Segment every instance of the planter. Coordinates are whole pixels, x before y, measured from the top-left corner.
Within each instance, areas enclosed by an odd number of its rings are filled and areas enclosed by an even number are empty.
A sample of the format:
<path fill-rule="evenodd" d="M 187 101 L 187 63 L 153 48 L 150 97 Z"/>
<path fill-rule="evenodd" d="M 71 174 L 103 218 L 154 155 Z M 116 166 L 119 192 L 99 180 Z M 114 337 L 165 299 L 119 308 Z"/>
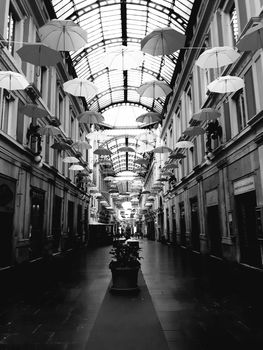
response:
<path fill-rule="evenodd" d="M 139 266 L 137 267 L 112 267 L 110 268 L 112 273 L 112 284 L 111 291 L 138 291 L 139 289 L 137 284 L 138 276 L 138 272 L 140 268 Z"/>

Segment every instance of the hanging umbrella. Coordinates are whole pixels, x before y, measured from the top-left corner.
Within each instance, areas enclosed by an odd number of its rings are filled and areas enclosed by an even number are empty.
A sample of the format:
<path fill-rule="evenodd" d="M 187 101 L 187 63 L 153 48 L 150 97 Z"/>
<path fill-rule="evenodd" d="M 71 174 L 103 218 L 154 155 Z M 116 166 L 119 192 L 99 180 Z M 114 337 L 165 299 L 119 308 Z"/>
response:
<path fill-rule="evenodd" d="M 196 136 L 200 135 L 205 134 L 206 131 L 201 127 L 197 126 L 192 126 L 194 127 L 189 127 L 185 130 L 183 132 L 184 135 L 191 136 Z"/>
<path fill-rule="evenodd" d="M 217 68 L 231 64 L 237 60 L 240 56 L 240 54 L 231 47 L 225 46 L 221 47 L 215 47 L 207 50 L 202 53 L 196 61 L 195 64 L 202 68 Z"/>
<path fill-rule="evenodd" d="M 143 59 L 143 53 L 140 51 L 135 51 L 131 49 L 126 46 L 123 46 L 115 48 L 111 51 L 105 53 L 103 57 L 103 62 L 106 66 L 112 70 L 114 69 L 119 70 L 126 70 L 139 67 L 142 63 Z"/>
<path fill-rule="evenodd" d="M 67 143 L 62 141 L 60 142 L 54 142 L 53 146 L 52 144 L 51 147 L 52 148 L 59 151 L 66 150 L 70 150 L 71 148 L 71 146 Z"/>
<path fill-rule="evenodd" d="M 142 158 L 140 158 L 133 161 L 135 162 L 133 163 L 143 165 L 148 165 L 149 162 L 146 160 Z"/>
<path fill-rule="evenodd" d="M 167 170 L 168 169 L 173 169 L 178 168 L 178 165 L 173 163 L 168 163 L 170 164 L 166 164 L 164 168 Z"/>
<path fill-rule="evenodd" d="M 39 130 L 39 133 L 42 135 L 49 136 L 53 136 L 61 134 L 61 130 L 57 127 L 51 125 L 47 125 L 43 127 L 42 126 Z"/>
<path fill-rule="evenodd" d="M 162 118 L 160 114 L 155 112 L 150 112 L 143 114 L 136 118 L 136 121 L 142 123 L 153 123 L 161 121 Z"/>
<path fill-rule="evenodd" d="M 53 49 L 60 51 L 76 51 L 84 46 L 87 42 L 87 32 L 80 27 L 74 22 L 70 20 L 63 20 L 53 19 L 47 23 L 40 28 L 39 29 L 39 33 L 41 41 Z"/>
<path fill-rule="evenodd" d="M 195 120 L 202 121 L 214 120 L 220 117 L 221 115 L 221 114 L 218 110 L 211 108 L 203 108 L 197 113 L 193 114 L 192 118 Z"/>
<path fill-rule="evenodd" d="M 78 115 L 77 118 L 78 119 L 80 123 L 92 124 L 96 124 L 100 123 L 104 121 L 104 118 L 101 113 L 93 111 L 85 111 Z"/>
<path fill-rule="evenodd" d="M 22 112 L 33 119 L 42 118 L 48 116 L 49 114 L 45 109 L 41 108 L 35 104 L 26 104 L 28 105 L 24 105 L 21 109 Z"/>
<path fill-rule="evenodd" d="M 72 146 L 83 149 L 92 149 L 92 147 L 88 142 L 83 140 L 79 140 L 79 141 L 74 142 Z"/>
<path fill-rule="evenodd" d="M 239 78 L 239 77 L 227 75 L 228 76 L 223 76 L 211 82 L 207 87 L 211 92 L 222 93 L 228 93 L 237 91 L 242 88 L 244 88 L 244 83 L 243 79 Z"/>
<path fill-rule="evenodd" d="M 89 99 L 93 98 L 98 92 L 98 91 L 97 87 L 93 83 L 86 80 L 84 79 L 76 78 L 63 83 L 63 85 L 64 91 L 71 94 L 75 96 L 81 96 L 86 98 Z"/>
<path fill-rule="evenodd" d="M 164 28 L 160 28 L 153 31 L 141 40 L 141 51 L 145 52 L 154 56 L 163 55 L 169 55 L 183 47 L 185 42 L 185 35 L 184 35 L 169 27 Z"/>
<path fill-rule="evenodd" d="M 0 71 L 0 88 L 4 88 L 8 90 L 24 90 L 29 84 L 25 77 L 21 74 L 16 72 L 10 71 Z"/>
<path fill-rule="evenodd" d="M 100 147 L 93 152 L 93 153 L 99 155 L 111 155 L 112 153 L 111 151 L 105 148 Z"/>
<path fill-rule="evenodd" d="M 140 125 L 139 128 L 142 129 L 146 129 L 150 130 L 154 128 L 156 129 L 158 126 L 158 122 L 152 122 L 154 123 L 149 123 Z"/>
<path fill-rule="evenodd" d="M 172 149 L 166 146 L 161 146 L 156 148 L 152 151 L 155 153 L 167 153 L 172 152 Z"/>
<path fill-rule="evenodd" d="M 163 168 L 161 172 L 161 175 L 164 176 L 169 176 L 169 177 L 173 175 L 174 174 L 170 171 L 165 170 L 165 168 Z"/>
<path fill-rule="evenodd" d="M 145 194 L 149 194 L 152 193 L 148 190 L 144 190 L 140 193 Z"/>
<path fill-rule="evenodd" d="M 36 43 L 32 44 L 26 44 L 20 48 L 17 52 L 22 60 L 30 63 L 37 66 L 54 66 L 60 61 L 61 57 L 59 52 L 41 43 Z"/>
<path fill-rule="evenodd" d="M 74 170 L 72 171 L 80 170 L 84 170 L 84 167 L 78 164 L 73 164 L 75 165 L 71 165 L 69 168 L 69 170 Z"/>
<path fill-rule="evenodd" d="M 192 142 L 188 141 L 180 141 L 176 143 L 174 147 L 177 148 L 190 148 L 194 147 L 194 144 Z"/>
<path fill-rule="evenodd" d="M 169 155 L 169 158 L 174 160 L 175 159 L 182 159 L 187 157 L 182 153 L 178 152 L 177 153 L 173 153 Z"/>
<path fill-rule="evenodd" d="M 62 159 L 63 162 L 68 163 L 79 163 L 79 159 L 75 157 L 71 156 L 67 157 L 66 157 Z"/>
<path fill-rule="evenodd" d="M 263 24 L 261 23 L 260 23 L 255 26 L 247 30 L 246 32 L 240 39 L 236 46 L 241 51 L 253 51 L 258 49 L 263 48 Z"/>
<path fill-rule="evenodd" d="M 155 99 L 160 97 L 164 97 L 171 93 L 173 91 L 172 90 L 169 85 L 164 82 L 155 80 L 144 83 L 140 86 L 137 90 L 140 96 L 151 98 Z"/>
<path fill-rule="evenodd" d="M 135 152 L 135 151 L 132 147 L 124 146 L 125 147 L 121 147 L 116 151 L 121 152 Z"/>

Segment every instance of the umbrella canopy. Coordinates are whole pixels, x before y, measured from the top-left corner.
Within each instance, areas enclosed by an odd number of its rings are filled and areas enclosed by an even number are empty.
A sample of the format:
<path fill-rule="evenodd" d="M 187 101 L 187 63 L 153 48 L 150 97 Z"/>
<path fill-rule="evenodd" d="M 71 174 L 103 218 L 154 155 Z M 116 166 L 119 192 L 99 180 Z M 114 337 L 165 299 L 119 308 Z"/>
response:
<path fill-rule="evenodd" d="M 244 83 L 243 79 L 235 76 L 226 75 L 228 76 L 223 76 L 211 82 L 207 87 L 211 92 L 222 93 L 228 93 L 237 91 L 242 88 L 244 87 Z"/>
<path fill-rule="evenodd" d="M 141 40 L 141 50 L 146 53 L 150 54 L 154 56 L 163 55 L 169 55 L 183 47 L 185 42 L 185 35 L 184 35 L 169 27 L 164 28 L 160 28 L 153 31 Z"/>
<path fill-rule="evenodd" d="M 155 153 L 167 153 L 172 152 L 172 149 L 166 146 L 161 146 L 156 148 L 152 151 Z"/>
<path fill-rule="evenodd" d="M 79 141 L 74 142 L 72 146 L 83 149 L 92 149 L 92 147 L 88 142 L 83 140 L 79 140 Z"/>
<path fill-rule="evenodd" d="M 148 165 L 148 161 L 142 158 L 141 158 L 134 160 L 134 163 L 137 164 L 144 165 Z"/>
<path fill-rule="evenodd" d="M 148 190 L 144 190 L 140 193 L 143 194 L 149 194 L 152 193 Z"/>
<path fill-rule="evenodd" d="M 164 167 L 165 170 L 178 168 L 178 165 L 173 163 L 168 163 L 170 164 L 166 164 Z"/>
<path fill-rule="evenodd" d="M 143 53 L 140 51 L 135 51 L 131 49 L 130 49 L 126 46 L 123 46 L 116 48 L 112 51 L 108 52 L 105 53 L 103 57 L 103 62 L 106 66 L 112 70 L 116 69 L 117 70 L 126 70 L 134 68 L 136 68 L 142 64 L 143 58 Z"/>
<path fill-rule="evenodd" d="M 100 147 L 93 152 L 93 153 L 99 155 L 111 155 L 112 153 L 111 151 L 105 148 L 101 147 Z"/>
<path fill-rule="evenodd" d="M 53 146 L 52 144 L 51 147 L 51 148 L 55 149 L 59 151 L 66 150 L 70 150 L 71 148 L 71 146 L 67 143 L 62 141 L 60 142 L 54 142 Z"/>
<path fill-rule="evenodd" d="M 71 156 L 69 156 L 62 159 L 62 161 L 66 163 L 79 163 L 79 159 L 75 157 Z"/>
<path fill-rule="evenodd" d="M 195 64 L 202 68 L 217 68 L 231 64 L 237 60 L 240 56 L 241 55 L 232 48 L 233 47 L 224 46 L 222 47 L 215 47 L 207 50 L 202 53 L 196 61 Z"/>
<path fill-rule="evenodd" d="M 218 110 L 211 108 L 203 108 L 197 113 L 193 114 L 192 118 L 195 120 L 202 121 L 214 120 L 220 117 L 221 115 L 221 114 Z"/>
<path fill-rule="evenodd" d="M 17 52 L 22 60 L 30 63 L 37 66 L 54 66 L 60 61 L 61 57 L 59 52 L 41 43 L 36 43 L 32 44 L 26 44 L 20 48 Z"/>
<path fill-rule="evenodd" d="M 131 147 L 126 146 L 118 148 L 118 150 L 116 151 L 121 152 L 135 152 L 135 150 Z"/>
<path fill-rule="evenodd" d="M 64 83 L 63 85 L 64 91 L 71 94 L 75 96 L 81 96 L 86 98 L 89 99 L 93 98 L 98 92 L 98 91 L 97 87 L 93 83 L 86 80 L 85 79 L 75 78 Z"/>
<path fill-rule="evenodd" d="M 187 157 L 182 153 L 178 152 L 177 153 L 173 153 L 169 155 L 169 158 L 174 160 L 175 159 L 182 159 Z"/>
<path fill-rule="evenodd" d="M 173 91 L 172 90 L 169 85 L 164 82 L 160 81 L 153 80 L 145 83 L 140 86 L 137 90 L 140 96 L 151 98 L 155 99 L 160 97 L 164 97 L 171 93 Z"/>
<path fill-rule="evenodd" d="M 61 134 L 61 130 L 57 127 L 50 125 L 45 125 L 47 126 L 42 127 L 39 129 L 39 133 L 42 135 L 49 136 L 53 136 Z"/>
<path fill-rule="evenodd" d="M 70 20 L 63 20 L 53 19 L 48 22 L 39 29 L 39 33 L 41 41 L 53 49 L 60 51 L 75 51 L 83 47 L 87 42 L 87 32 L 80 27 L 74 22 Z"/>
<path fill-rule="evenodd" d="M 28 105 L 24 105 L 21 109 L 22 112 L 33 119 L 42 118 L 47 116 L 50 114 L 44 109 L 39 107 L 35 104 L 26 104 Z"/>
<path fill-rule="evenodd" d="M 165 168 L 163 168 L 161 172 L 161 175 L 164 176 L 169 176 L 169 177 L 173 175 L 174 174 L 170 171 L 165 170 Z"/>
<path fill-rule="evenodd" d="M 177 148 L 190 148 L 194 147 L 194 144 L 192 142 L 188 141 L 180 141 L 176 143 L 174 147 Z"/>
<path fill-rule="evenodd" d="M 70 166 L 69 169 L 70 170 L 74 171 L 79 170 L 77 171 L 81 170 L 84 170 L 84 167 L 78 164 L 74 164 Z"/>
<path fill-rule="evenodd" d="M 194 127 L 189 127 L 185 130 L 183 132 L 184 135 L 191 136 L 196 136 L 200 135 L 205 134 L 206 131 L 201 127 L 197 126 L 192 126 Z"/>
<path fill-rule="evenodd" d="M 247 31 L 240 39 L 236 46 L 241 51 L 253 51 L 258 49 L 263 48 L 263 24 L 259 22 L 259 24 L 247 30 Z"/>
<path fill-rule="evenodd" d="M 78 119 L 80 123 L 92 124 L 96 124 L 100 123 L 104 121 L 104 118 L 101 113 L 93 111 L 85 111 L 78 115 L 77 118 Z"/>
<path fill-rule="evenodd" d="M 142 123 L 153 123 L 161 121 L 162 118 L 160 114 L 155 112 L 150 112 L 143 114 L 136 118 L 136 121 Z"/>
<path fill-rule="evenodd" d="M 26 88 L 29 84 L 25 77 L 21 74 L 16 72 L 10 71 L 0 71 L 0 88 L 4 88 L 8 90 L 22 90 Z"/>

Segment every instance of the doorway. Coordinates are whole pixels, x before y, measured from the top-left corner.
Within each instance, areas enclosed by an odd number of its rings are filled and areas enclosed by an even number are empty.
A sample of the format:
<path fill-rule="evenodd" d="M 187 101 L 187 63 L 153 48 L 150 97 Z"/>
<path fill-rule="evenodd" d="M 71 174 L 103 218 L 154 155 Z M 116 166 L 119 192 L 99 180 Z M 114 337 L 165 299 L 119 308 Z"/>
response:
<path fill-rule="evenodd" d="M 190 200 L 191 210 L 191 241 L 192 249 L 196 251 L 200 251 L 200 228 L 199 223 L 198 208 L 198 204 L 197 197 L 195 197 Z"/>
<path fill-rule="evenodd" d="M 57 252 L 59 250 L 61 237 L 61 224 L 62 226 L 61 220 L 62 200 L 62 198 L 58 196 L 55 195 L 54 199 L 53 214 L 52 224 L 53 242 L 53 248 L 54 252 Z"/>
<path fill-rule="evenodd" d="M 31 227 L 30 243 L 31 251 L 31 258 L 34 258 L 39 257 L 42 255 L 43 243 L 43 239 L 44 205 L 44 192 L 41 191 L 37 189 L 32 189 L 31 192 L 31 223 L 30 221 Z"/>
<path fill-rule="evenodd" d="M 237 225 L 239 237 L 240 257 L 241 262 L 254 266 L 261 266 L 261 259 L 260 248 L 258 239 L 257 235 L 256 216 L 256 195 L 255 191 L 251 191 L 235 196 L 236 212 Z"/>
<path fill-rule="evenodd" d="M 184 246 L 186 246 L 186 230 L 185 217 L 185 213 L 184 202 L 180 202 L 182 203 L 179 203 L 180 217 L 180 243 Z"/>
<path fill-rule="evenodd" d="M 74 236 L 74 202 L 70 201 L 68 201 L 68 237 L 67 242 L 68 240 L 68 244 L 67 248 L 72 248 L 73 244 Z"/>
<path fill-rule="evenodd" d="M 208 234 L 210 241 L 210 254 L 215 256 L 220 257 L 222 256 L 221 235 L 219 211 L 218 205 L 215 205 L 207 207 L 207 222 Z"/>

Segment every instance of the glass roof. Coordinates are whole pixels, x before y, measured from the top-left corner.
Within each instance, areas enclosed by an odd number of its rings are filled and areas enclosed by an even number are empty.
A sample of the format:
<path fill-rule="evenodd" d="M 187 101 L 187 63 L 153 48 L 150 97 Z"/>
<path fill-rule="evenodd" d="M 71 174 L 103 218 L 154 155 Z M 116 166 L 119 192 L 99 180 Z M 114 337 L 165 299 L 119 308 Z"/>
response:
<path fill-rule="evenodd" d="M 153 56 L 144 52 L 142 62 L 138 67 L 127 70 L 110 69 L 104 62 L 105 53 L 124 46 L 133 51 L 141 52 L 141 40 L 155 29 L 169 27 L 185 35 L 192 9 L 195 0 L 158 0 L 154 1 L 146 0 L 104 0 L 100 1 L 90 0 L 52 0 L 53 6 L 58 19 L 69 19 L 79 24 L 87 33 L 88 38 L 86 46 L 75 52 L 70 53 L 78 77 L 92 81 L 98 88 L 98 94 L 93 98 L 87 101 L 88 110 L 104 112 L 105 122 L 116 128 L 131 127 L 138 128 L 139 124 L 135 120 L 138 115 L 151 111 L 163 113 L 165 103 L 167 102 L 165 97 L 156 99 L 141 97 L 136 91 L 139 86 L 147 81 L 158 80 L 165 82 L 173 88 L 172 84 L 173 76 L 179 54 L 179 50 L 170 55 L 162 56 Z M 122 130 L 115 136 L 103 144 L 114 153 L 111 157 L 114 173 L 127 170 L 135 171 L 139 166 L 133 163 L 135 159 L 142 157 L 138 152 L 117 152 L 121 146 L 138 147 L 138 142 L 133 133 L 125 134 Z M 133 117 L 129 118 L 127 113 L 120 112 L 120 106 L 134 106 Z M 117 116 L 123 114 L 128 122 L 112 117 L 115 112 Z"/>

